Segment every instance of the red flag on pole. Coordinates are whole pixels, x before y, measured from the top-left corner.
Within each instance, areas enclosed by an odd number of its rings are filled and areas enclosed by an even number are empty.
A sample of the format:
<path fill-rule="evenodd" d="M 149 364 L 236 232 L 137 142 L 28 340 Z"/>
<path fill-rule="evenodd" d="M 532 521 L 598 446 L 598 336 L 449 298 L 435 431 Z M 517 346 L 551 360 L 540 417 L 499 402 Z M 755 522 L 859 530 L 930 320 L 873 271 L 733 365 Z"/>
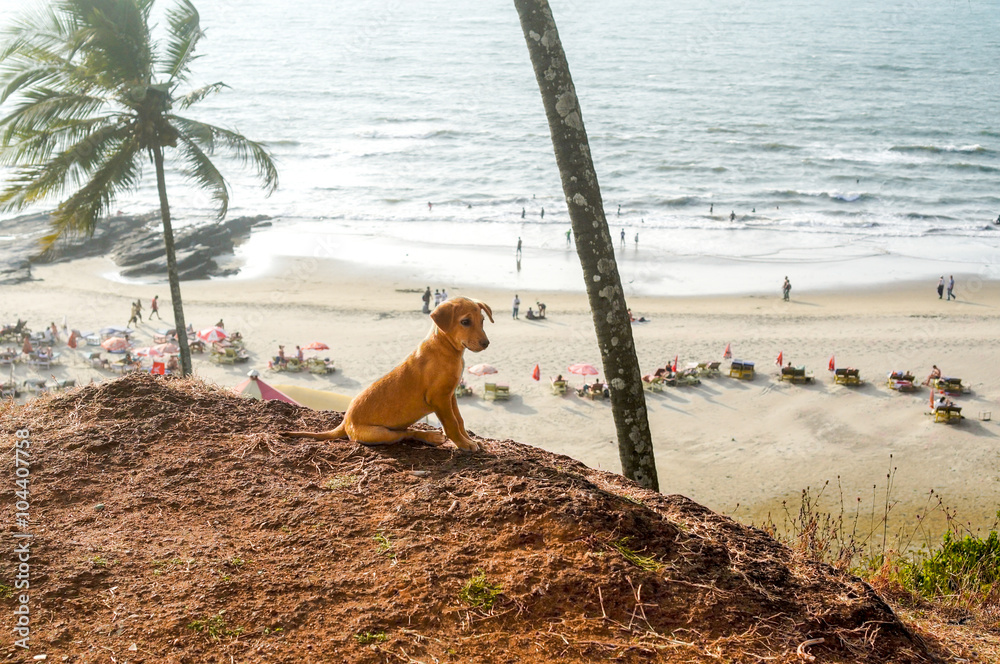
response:
<path fill-rule="evenodd" d="M 532 374 L 532 378 L 536 381 L 540 380 L 540 368 L 538 364 L 536 364 L 533 370 Z"/>
<path fill-rule="evenodd" d="M 779 355 L 778 355 L 775 363 L 779 366 L 782 366 L 783 362 L 783 351 L 779 351 Z"/>
<path fill-rule="evenodd" d="M 731 344 L 727 344 L 723 355 L 723 359 L 731 359 L 732 357 L 731 348 Z"/>
<path fill-rule="evenodd" d="M 829 361 L 828 370 L 832 372 L 835 371 L 835 356 L 831 356 L 831 357 Z"/>
<path fill-rule="evenodd" d="M 677 372 L 678 362 L 678 357 L 676 354 L 672 365 L 671 370 L 672 371 L 676 373 Z"/>

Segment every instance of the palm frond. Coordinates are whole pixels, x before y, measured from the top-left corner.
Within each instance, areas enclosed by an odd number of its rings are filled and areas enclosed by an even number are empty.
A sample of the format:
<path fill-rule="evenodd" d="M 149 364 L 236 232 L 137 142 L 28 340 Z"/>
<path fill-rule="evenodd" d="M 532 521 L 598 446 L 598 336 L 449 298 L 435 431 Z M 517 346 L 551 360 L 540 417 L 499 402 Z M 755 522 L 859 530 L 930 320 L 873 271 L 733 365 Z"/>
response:
<path fill-rule="evenodd" d="M 228 210 L 229 200 L 229 187 L 227 181 L 208 156 L 197 143 L 188 136 L 181 133 L 179 146 L 186 164 L 184 171 L 185 176 L 200 187 L 211 192 L 212 200 L 218 204 L 217 217 L 220 221 L 225 217 Z"/>
<path fill-rule="evenodd" d="M 167 12 L 167 17 L 169 29 L 164 62 L 160 71 L 167 76 L 168 82 L 174 87 L 187 79 L 190 64 L 196 59 L 195 52 L 198 43 L 204 34 L 200 26 L 200 15 L 190 0 L 179 0 L 178 5 Z"/>
<path fill-rule="evenodd" d="M 21 94 L 22 101 L 16 105 L 10 113 L 0 119 L 0 127 L 4 128 L 3 145 L 7 146 L 19 138 L 29 137 L 34 132 L 86 118 L 100 109 L 106 102 L 101 98 L 37 86 Z"/>
<path fill-rule="evenodd" d="M 268 149 L 261 143 L 253 141 L 234 131 L 169 114 L 168 119 L 178 128 L 180 132 L 211 154 L 219 147 L 223 147 L 245 167 L 251 167 L 256 173 L 268 195 L 274 192 L 278 186 L 278 173 L 272 157 Z"/>
<path fill-rule="evenodd" d="M 148 8 L 136 1 L 104 0 L 63 0 L 61 5 L 71 16 L 75 29 L 70 36 L 71 53 L 80 58 L 84 69 L 93 72 L 95 78 L 104 88 L 111 89 L 123 85 L 141 85 L 150 83 L 152 68 L 152 47 L 148 24 Z"/>
<path fill-rule="evenodd" d="M 210 95 L 229 87 L 229 86 L 222 82 L 216 82 L 193 91 L 182 97 L 177 100 L 177 105 L 179 109 L 186 110 L 195 104 L 201 101 Z"/>
<path fill-rule="evenodd" d="M 8 179 L 9 184 L 0 194 L 0 211 L 20 210 L 30 205 L 61 193 L 70 186 L 77 184 L 103 169 L 106 163 L 115 161 L 120 153 L 134 153 L 136 140 L 130 124 L 115 122 L 89 132 L 85 137 L 41 163 L 30 163 L 19 168 Z"/>
<path fill-rule="evenodd" d="M 93 172 L 89 180 L 76 192 L 58 206 L 51 216 L 51 233 L 41 239 L 43 252 L 51 251 L 59 239 L 65 235 L 80 234 L 91 235 L 96 227 L 97 221 L 108 213 L 118 195 L 135 190 L 141 177 L 142 160 L 138 158 L 141 153 L 137 141 L 130 140 L 120 144 Z"/>

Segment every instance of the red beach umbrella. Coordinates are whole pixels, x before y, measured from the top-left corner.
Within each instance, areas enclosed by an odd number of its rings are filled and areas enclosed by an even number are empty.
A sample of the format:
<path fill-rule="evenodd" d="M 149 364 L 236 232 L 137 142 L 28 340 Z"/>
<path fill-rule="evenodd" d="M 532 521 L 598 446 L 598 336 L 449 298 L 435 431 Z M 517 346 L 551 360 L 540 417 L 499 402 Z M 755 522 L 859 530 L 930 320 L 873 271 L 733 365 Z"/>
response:
<path fill-rule="evenodd" d="M 197 333 L 198 338 L 207 343 L 212 343 L 224 340 L 228 335 L 224 329 L 216 326 L 216 327 L 205 328 Z"/>
<path fill-rule="evenodd" d="M 327 344 L 320 342 L 312 342 L 308 344 L 301 347 L 304 350 L 319 351 L 323 350 L 327 350 L 330 348 Z"/>
<path fill-rule="evenodd" d="M 468 368 L 469 373 L 479 376 L 498 373 L 497 369 L 491 365 L 483 363 L 474 365 Z"/>
<path fill-rule="evenodd" d="M 131 345 L 128 340 L 122 337 L 110 337 L 101 343 L 102 348 L 110 352 L 118 352 L 123 351 Z"/>
<path fill-rule="evenodd" d="M 598 370 L 593 365 L 584 363 L 570 365 L 567 370 L 571 373 L 581 375 L 598 375 Z"/>

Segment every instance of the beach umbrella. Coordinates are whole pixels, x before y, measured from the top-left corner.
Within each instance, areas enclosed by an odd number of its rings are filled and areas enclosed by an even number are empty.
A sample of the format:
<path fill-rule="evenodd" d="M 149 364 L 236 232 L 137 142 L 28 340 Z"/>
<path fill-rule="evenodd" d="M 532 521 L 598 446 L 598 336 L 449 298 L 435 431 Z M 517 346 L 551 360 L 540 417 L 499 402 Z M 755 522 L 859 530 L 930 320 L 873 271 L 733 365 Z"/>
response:
<path fill-rule="evenodd" d="M 135 355 L 142 357 L 162 357 L 163 353 L 158 347 L 154 346 L 152 347 L 144 347 L 139 349 L 135 351 Z"/>
<path fill-rule="evenodd" d="M 227 336 L 226 332 L 223 328 L 215 326 L 214 327 L 206 328 L 197 333 L 198 338 L 207 343 L 212 343 L 224 340 Z"/>
<path fill-rule="evenodd" d="M 160 344 L 150 347 L 157 350 L 162 354 L 175 354 L 179 353 L 179 346 L 175 343 L 170 342 L 166 343 Z"/>
<path fill-rule="evenodd" d="M 598 370 L 593 365 L 584 363 L 570 365 L 567 370 L 571 373 L 581 375 L 598 375 Z"/>
<path fill-rule="evenodd" d="M 532 377 L 535 381 L 539 381 L 540 379 L 540 366 L 536 363 L 532 372 Z"/>
<path fill-rule="evenodd" d="M 479 376 L 498 373 L 497 369 L 491 365 L 483 363 L 474 365 L 468 368 L 469 373 Z"/>
<path fill-rule="evenodd" d="M 129 341 L 122 337 L 110 337 L 101 343 L 101 347 L 110 352 L 119 352 L 123 351 L 129 347 Z"/>
<path fill-rule="evenodd" d="M 779 351 L 779 355 L 778 355 L 775 363 L 779 366 L 782 366 L 783 362 L 783 351 Z"/>
<path fill-rule="evenodd" d="M 731 359 L 732 357 L 731 348 L 731 344 L 727 344 L 723 354 L 723 359 Z"/>
<path fill-rule="evenodd" d="M 277 400 L 301 406 L 299 403 L 279 390 L 269 385 L 259 378 L 259 374 L 256 370 L 252 370 L 247 374 L 248 378 L 232 389 L 239 395 L 259 400 Z"/>
<path fill-rule="evenodd" d="M 829 359 L 828 370 L 831 371 L 835 371 L 835 356 L 831 356 L 830 361 Z"/>
<path fill-rule="evenodd" d="M 301 347 L 304 350 L 309 350 L 316 351 L 327 350 L 330 348 L 327 344 L 320 342 L 312 342 L 308 344 Z"/>

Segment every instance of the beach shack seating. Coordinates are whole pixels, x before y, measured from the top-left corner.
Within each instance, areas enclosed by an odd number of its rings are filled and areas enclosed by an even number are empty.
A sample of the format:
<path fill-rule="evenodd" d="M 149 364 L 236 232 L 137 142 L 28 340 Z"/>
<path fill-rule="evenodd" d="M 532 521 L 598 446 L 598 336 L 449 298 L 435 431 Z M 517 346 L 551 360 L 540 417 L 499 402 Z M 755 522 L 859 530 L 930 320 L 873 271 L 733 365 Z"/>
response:
<path fill-rule="evenodd" d="M 473 390 L 462 379 L 455 389 L 455 396 L 458 398 L 469 396 L 473 394 Z"/>
<path fill-rule="evenodd" d="M 947 394 L 959 394 L 966 393 L 970 391 L 967 387 L 963 386 L 960 378 L 950 377 L 940 377 L 931 382 L 935 389 L 945 392 Z"/>
<path fill-rule="evenodd" d="M 859 370 L 852 368 L 837 368 L 834 372 L 834 383 L 850 386 L 856 386 L 861 385 L 863 381 L 860 379 Z"/>
<path fill-rule="evenodd" d="M 558 379 L 553 378 L 551 381 L 551 387 L 553 395 L 563 395 L 566 393 L 568 385 L 566 379 Z"/>
<path fill-rule="evenodd" d="M 21 395 L 17 388 L 16 383 L 12 382 L 0 383 L 0 398 L 16 398 Z"/>
<path fill-rule="evenodd" d="M 509 389 L 509 385 L 492 383 L 486 383 L 484 386 L 484 399 L 489 400 L 508 400 L 510 396 Z"/>
<path fill-rule="evenodd" d="M 735 359 L 733 359 L 729 371 L 729 376 L 732 377 L 743 380 L 753 380 L 755 376 L 755 369 L 754 362 Z"/>
<path fill-rule="evenodd" d="M 42 393 L 46 391 L 46 380 L 43 378 L 26 378 L 23 384 L 27 391 L 33 393 Z"/>
<path fill-rule="evenodd" d="M 901 371 L 896 370 L 889 372 L 887 378 L 886 385 L 891 389 L 902 392 L 914 391 L 920 389 L 920 386 L 915 383 L 915 376 L 908 371 Z"/>
<path fill-rule="evenodd" d="M 814 378 L 813 374 L 807 374 L 804 366 L 792 367 L 791 365 L 782 367 L 779 379 L 782 381 L 788 381 L 794 383 L 802 383 L 811 382 Z"/>
<path fill-rule="evenodd" d="M 715 361 L 706 363 L 704 368 L 702 369 L 701 374 L 706 377 L 717 377 L 721 375 L 720 367 L 721 365 L 721 361 Z"/>

